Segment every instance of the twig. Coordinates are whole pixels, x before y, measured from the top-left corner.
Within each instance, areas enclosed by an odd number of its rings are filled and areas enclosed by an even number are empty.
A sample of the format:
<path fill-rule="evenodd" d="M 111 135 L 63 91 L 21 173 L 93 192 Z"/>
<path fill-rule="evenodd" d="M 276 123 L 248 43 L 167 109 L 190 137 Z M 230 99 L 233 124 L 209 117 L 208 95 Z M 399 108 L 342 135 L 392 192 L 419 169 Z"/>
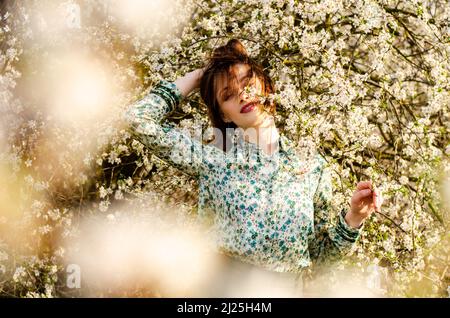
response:
<path fill-rule="evenodd" d="M 377 211 L 374 212 L 377 213 L 388 219 L 389 221 L 397 227 L 403 232 L 406 234 L 408 234 L 405 230 L 400 227 L 397 223 L 388 216 L 385 214 L 381 212 Z"/>

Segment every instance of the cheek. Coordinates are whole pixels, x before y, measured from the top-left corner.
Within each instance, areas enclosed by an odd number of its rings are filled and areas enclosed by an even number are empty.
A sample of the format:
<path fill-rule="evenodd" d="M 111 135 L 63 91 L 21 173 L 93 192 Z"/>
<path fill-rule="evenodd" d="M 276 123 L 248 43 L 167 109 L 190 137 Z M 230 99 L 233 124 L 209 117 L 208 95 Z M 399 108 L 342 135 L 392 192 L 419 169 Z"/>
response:
<path fill-rule="evenodd" d="M 238 107 L 237 103 L 234 101 L 233 101 L 230 99 L 229 101 L 225 102 L 220 106 L 221 110 L 224 114 L 227 114 L 235 112 Z"/>
<path fill-rule="evenodd" d="M 233 117 L 233 113 L 235 113 L 233 106 L 234 103 L 230 102 L 225 102 L 220 105 L 220 108 L 222 115 L 229 117 Z"/>

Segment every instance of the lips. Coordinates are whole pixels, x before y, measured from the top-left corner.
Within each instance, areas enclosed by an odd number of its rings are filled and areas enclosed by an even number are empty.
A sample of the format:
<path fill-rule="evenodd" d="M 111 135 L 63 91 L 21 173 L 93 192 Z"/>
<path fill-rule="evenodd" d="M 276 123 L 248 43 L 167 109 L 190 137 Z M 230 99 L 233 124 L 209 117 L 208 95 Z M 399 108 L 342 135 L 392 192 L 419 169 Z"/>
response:
<path fill-rule="evenodd" d="M 249 103 L 248 103 L 242 107 L 240 112 L 242 113 L 246 113 L 252 111 L 256 106 L 256 102 L 251 102 Z"/>

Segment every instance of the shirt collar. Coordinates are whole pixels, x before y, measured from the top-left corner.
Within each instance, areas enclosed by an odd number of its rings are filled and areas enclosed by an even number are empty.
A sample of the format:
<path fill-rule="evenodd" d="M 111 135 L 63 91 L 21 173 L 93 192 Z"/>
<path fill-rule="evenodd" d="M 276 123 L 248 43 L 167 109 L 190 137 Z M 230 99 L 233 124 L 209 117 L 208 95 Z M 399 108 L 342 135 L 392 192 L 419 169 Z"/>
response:
<path fill-rule="evenodd" d="M 269 155 L 264 152 L 258 144 L 251 142 L 245 140 L 242 134 L 236 133 L 234 136 L 237 147 L 241 149 L 247 149 L 253 153 L 257 152 L 267 157 L 270 157 L 276 154 Z M 279 147 L 278 151 L 288 153 L 286 154 L 291 154 L 294 149 L 294 143 L 282 133 L 279 133 L 278 143 Z"/>
<path fill-rule="evenodd" d="M 237 156 L 237 157 L 240 162 L 247 162 L 245 163 L 253 162 L 252 159 L 257 158 L 258 162 L 277 161 L 279 157 L 280 153 L 284 153 L 288 160 L 283 166 L 283 168 L 297 175 L 303 175 L 307 172 L 311 171 L 317 164 L 317 149 L 314 150 L 313 153 L 305 152 L 298 153 L 297 147 L 294 142 L 282 133 L 279 133 L 279 150 L 271 155 L 266 154 L 259 146 L 254 143 L 249 142 L 244 139 L 242 135 L 238 134 L 233 135 L 234 141 L 237 148 L 230 152 Z"/>

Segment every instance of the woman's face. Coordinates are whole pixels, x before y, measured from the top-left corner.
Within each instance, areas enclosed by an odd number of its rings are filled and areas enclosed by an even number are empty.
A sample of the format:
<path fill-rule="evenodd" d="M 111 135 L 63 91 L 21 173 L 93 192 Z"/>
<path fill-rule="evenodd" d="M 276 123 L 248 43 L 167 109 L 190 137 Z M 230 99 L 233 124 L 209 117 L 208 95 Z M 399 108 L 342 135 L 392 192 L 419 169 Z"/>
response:
<path fill-rule="evenodd" d="M 222 117 L 225 122 L 232 122 L 239 127 L 245 129 L 252 127 L 257 128 L 263 123 L 267 116 L 262 104 L 258 100 L 258 96 L 254 96 L 245 92 L 245 88 L 248 86 L 259 95 L 263 95 L 263 89 L 261 81 L 256 75 L 252 75 L 250 66 L 246 64 L 240 63 L 241 64 L 236 64 L 232 67 L 238 83 L 239 91 L 233 92 L 228 81 L 226 74 L 221 74 L 217 81 L 217 89 L 216 94 L 219 105 L 222 112 Z"/>

